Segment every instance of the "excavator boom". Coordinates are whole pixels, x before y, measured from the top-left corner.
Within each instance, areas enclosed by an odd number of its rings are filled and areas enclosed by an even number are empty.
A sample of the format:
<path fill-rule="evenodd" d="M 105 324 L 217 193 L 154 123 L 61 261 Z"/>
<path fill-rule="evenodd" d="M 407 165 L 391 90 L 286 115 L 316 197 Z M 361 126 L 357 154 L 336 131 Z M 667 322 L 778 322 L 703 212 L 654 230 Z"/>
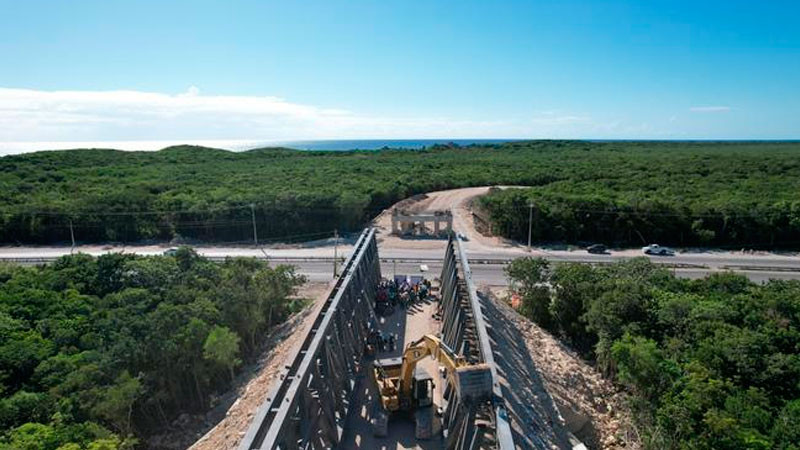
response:
<path fill-rule="evenodd" d="M 492 392 L 492 383 L 491 370 L 487 364 L 468 364 L 464 358 L 456 354 L 444 343 L 438 337 L 431 335 L 425 335 L 420 339 L 409 344 L 404 353 L 400 378 L 401 392 L 410 392 L 414 372 L 418 362 L 426 356 L 431 356 L 447 369 L 447 375 L 452 381 L 460 396 L 466 400 L 485 398 L 490 397 Z"/>
<path fill-rule="evenodd" d="M 430 426 L 433 382 L 431 377 L 421 370 L 417 370 L 417 363 L 429 355 L 446 369 L 448 379 L 455 388 L 460 400 L 468 402 L 485 400 L 492 396 L 492 374 L 489 366 L 485 364 L 469 364 L 462 356 L 458 355 L 437 337 L 432 335 L 425 335 L 420 339 L 411 343 L 406 347 L 402 358 L 388 358 L 374 361 L 374 378 L 378 387 L 382 412 L 376 412 L 373 420 L 376 434 L 382 436 L 387 432 L 388 420 L 388 413 L 400 410 L 414 411 L 416 423 L 415 435 L 419 438 L 430 437 L 431 430 Z"/>

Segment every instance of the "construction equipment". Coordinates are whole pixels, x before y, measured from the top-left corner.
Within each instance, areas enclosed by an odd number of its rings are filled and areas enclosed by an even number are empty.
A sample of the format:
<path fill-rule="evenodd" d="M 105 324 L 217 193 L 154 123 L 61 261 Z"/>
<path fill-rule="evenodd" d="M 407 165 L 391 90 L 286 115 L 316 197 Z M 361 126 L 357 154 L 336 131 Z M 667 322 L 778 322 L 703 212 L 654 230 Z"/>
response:
<path fill-rule="evenodd" d="M 401 411 L 415 414 L 415 434 L 418 439 L 430 438 L 432 434 L 433 412 L 433 379 L 422 367 L 417 367 L 417 363 L 427 356 L 431 356 L 443 366 L 448 379 L 455 388 L 460 399 L 465 402 L 484 400 L 492 396 L 492 376 L 489 366 L 485 364 L 470 364 L 461 356 L 456 354 L 436 336 L 426 335 L 407 346 L 402 357 L 387 358 L 374 361 L 373 366 L 374 379 L 379 393 L 379 403 L 373 408 L 373 425 L 376 436 L 385 436 L 388 430 L 388 414 Z"/>

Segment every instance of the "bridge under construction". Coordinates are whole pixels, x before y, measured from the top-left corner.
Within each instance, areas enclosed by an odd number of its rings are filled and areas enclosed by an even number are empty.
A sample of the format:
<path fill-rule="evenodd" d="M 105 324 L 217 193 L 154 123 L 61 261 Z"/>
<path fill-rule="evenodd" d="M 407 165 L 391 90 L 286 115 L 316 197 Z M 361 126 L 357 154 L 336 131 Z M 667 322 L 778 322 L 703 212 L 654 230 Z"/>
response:
<path fill-rule="evenodd" d="M 277 449 L 386 449 L 409 448 L 436 449 L 546 449 L 583 447 L 567 431 L 552 399 L 541 386 L 541 380 L 510 325 L 504 321 L 491 300 L 480 295 L 474 285 L 467 255 L 457 234 L 451 236 L 442 259 L 442 269 L 432 297 L 409 306 L 378 314 L 376 310 L 377 287 L 382 277 L 375 230 L 370 227 L 361 233 L 337 280 L 297 353 L 255 415 L 240 445 L 240 450 Z M 426 335 L 433 335 L 467 364 L 486 366 L 491 376 L 490 394 L 478 400 L 462 397 L 450 377 L 444 377 L 436 361 L 430 358 L 420 362 L 420 367 L 433 377 L 434 434 L 423 439 L 415 438 L 414 422 L 403 416 L 390 418 L 387 433 L 375 433 L 377 388 L 370 375 L 374 359 L 367 351 L 371 325 L 376 325 L 383 335 L 397 336 L 397 345 L 384 350 L 380 357 L 400 357 L 406 345 Z"/>

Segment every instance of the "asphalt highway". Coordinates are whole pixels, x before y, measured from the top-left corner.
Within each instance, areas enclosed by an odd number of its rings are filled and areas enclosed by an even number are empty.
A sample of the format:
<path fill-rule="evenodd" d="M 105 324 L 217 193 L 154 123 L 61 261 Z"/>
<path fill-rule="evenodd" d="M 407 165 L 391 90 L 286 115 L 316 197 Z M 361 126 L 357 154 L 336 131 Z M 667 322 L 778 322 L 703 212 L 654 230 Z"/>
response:
<path fill-rule="evenodd" d="M 442 269 L 441 262 L 422 261 L 408 262 L 394 262 L 384 260 L 381 264 L 381 269 L 383 276 L 388 278 L 397 275 L 423 275 L 431 278 L 438 277 Z M 474 281 L 478 284 L 501 286 L 508 284 L 503 270 L 506 264 L 491 263 L 485 264 L 472 262 L 471 267 Z M 321 282 L 333 280 L 333 265 L 332 261 L 306 261 L 284 262 L 297 266 L 300 274 L 307 276 L 310 281 Z M 762 282 L 772 279 L 800 279 L 800 271 L 764 270 L 738 270 L 737 272 L 745 275 L 754 282 Z M 676 276 L 693 279 L 701 278 L 717 270 L 702 268 L 669 268 Z"/>
<path fill-rule="evenodd" d="M 700 278 L 712 272 L 730 270 L 745 274 L 753 281 L 760 282 L 773 278 L 780 279 L 800 279 L 800 256 L 763 253 L 755 254 L 737 252 L 704 251 L 706 252 L 679 253 L 674 256 L 648 256 L 655 263 L 664 264 L 678 276 L 690 278 Z M 642 255 L 638 250 L 614 251 L 610 254 L 596 255 L 580 250 L 571 251 L 536 248 L 530 251 L 523 247 L 516 247 L 492 249 L 466 242 L 466 248 L 476 283 L 503 285 L 507 283 L 502 269 L 508 261 L 521 256 L 540 256 L 555 262 L 560 261 L 595 263 L 608 263 Z M 319 247 L 264 249 L 249 247 L 195 247 L 199 254 L 216 259 L 231 256 L 251 256 L 269 259 L 274 264 L 286 263 L 297 266 L 299 271 L 313 281 L 324 281 L 332 279 L 334 247 L 325 245 Z M 425 248 L 383 248 L 379 247 L 384 275 L 397 274 L 419 274 L 421 265 L 427 265 L 427 273 L 438 276 L 445 247 L 445 241 L 428 241 Z M 0 260 L 28 264 L 34 264 L 48 262 L 71 251 L 70 247 L 0 247 Z M 73 250 L 96 255 L 111 252 L 121 252 L 141 254 L 161 254 L 166 248 L 158 246 L 114 247 L 86 246 Z M 351 246 L 341 245 L 335 250 L 340 259 L 346 257 L 351 250 Z"/>

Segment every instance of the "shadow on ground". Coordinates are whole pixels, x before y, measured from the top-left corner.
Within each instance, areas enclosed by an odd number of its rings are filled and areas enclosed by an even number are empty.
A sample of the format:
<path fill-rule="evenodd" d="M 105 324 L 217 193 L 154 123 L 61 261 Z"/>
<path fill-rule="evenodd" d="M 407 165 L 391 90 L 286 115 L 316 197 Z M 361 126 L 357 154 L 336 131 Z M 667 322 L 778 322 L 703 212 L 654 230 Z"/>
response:
<path fill-rule="evenodd" d="M 479 293 L 479 298 L 483 307 L 483 312 L 491 326 L 489 332 L 495 351 L 494 357 L 501 382 L 501 389 L 512 425 L 515 443 L 522 448 L 543 449 L 548 448 L 570 448 L 567 430 L 564 425 L 558 409 L 551 396 L 547 393 L 542 379 L 527 349 L 524 336 L 505 317 L 505 312 L 499 309 L 505 307 L 496 303 L 483 293 Z"/>

